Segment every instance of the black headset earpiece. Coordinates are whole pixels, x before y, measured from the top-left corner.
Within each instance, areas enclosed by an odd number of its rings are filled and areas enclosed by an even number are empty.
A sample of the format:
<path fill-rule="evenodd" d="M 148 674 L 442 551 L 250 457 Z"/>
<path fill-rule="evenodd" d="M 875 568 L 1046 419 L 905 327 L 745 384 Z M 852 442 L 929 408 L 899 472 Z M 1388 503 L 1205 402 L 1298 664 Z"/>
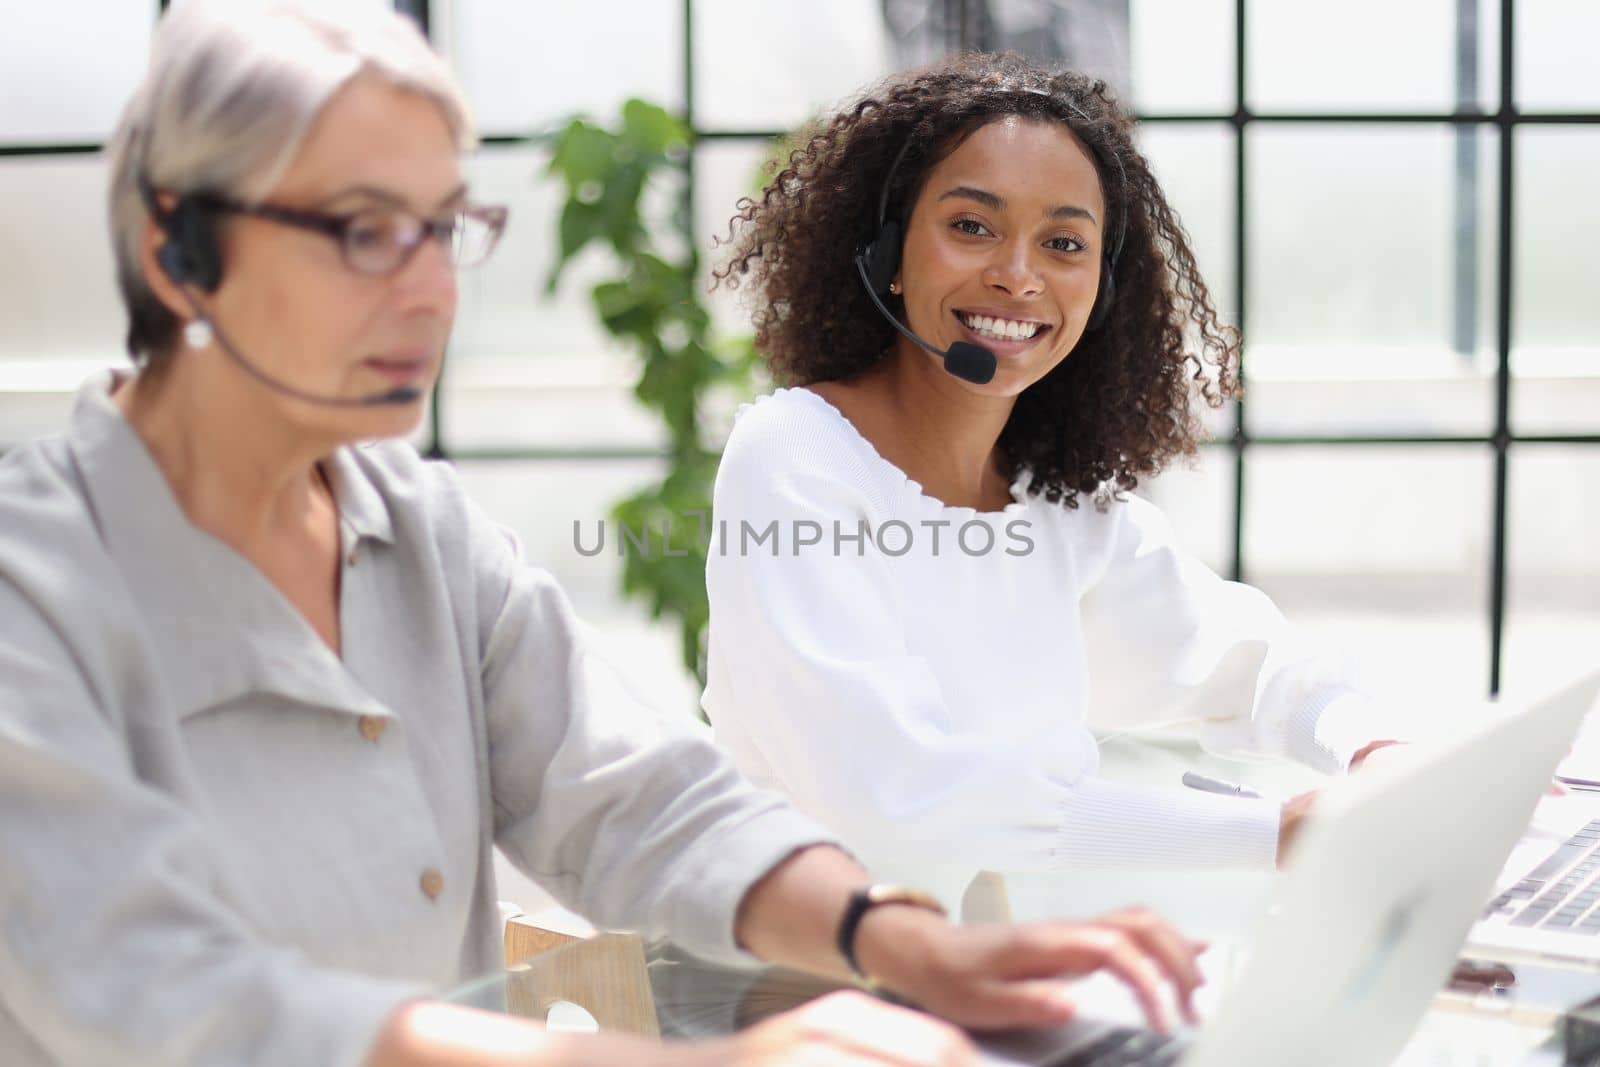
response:
<path fill-rule="evenodd" d="M 157 248 L 156 258 L 163 271 L 172 282 L 179 285 L 189 284 L 188 269 L 183 252 L 176 242 L 169 237 Z"/>
<path fill-rule="evenodd" d="M 877 229 L 871 241 L 857 248 L 856 263 L 874 295 L 887 295 L 900 265 L 904 235 L 904 227 L 901 221 L 890 216 L 888 208 L 892 184 L 913 142 L 908 137 L 902 144 L 890 165 L 880 189 L 876 215 Z"/>
<path fill-rule="evenodd" d="M 174 208 L 160 221 L 168 236 L 157 251 L 158 261 L 175 283 L 195 285 L 205 292 L 214 292 L 220 283 L 222 272 L 221 256 L 213 223 L 213 215 L 195 196 L 181 196 Z"/>
<path fill-rule="evenodd" d="M 220 284 L 222 273 L 221 255 L 214 225 L 214 214 L 197 195 L 191 194 L 180 196 L 171 210 L 163 209 L 154 187 L 145 176 L 141 176 L 138 185 L 148 212 L 166 236 L 156 250 L 156 258 L 162 269 L 175 284 L 196 286 L 206 292 L 213 292 Z"/>
<path fill-rule="evenodd" d="M 903 239 L 903 228 L 898 220 L 883 221 L 874 239 L 863 247 L 859 253 L 865 263 L 866 272 L 873 290 L 881 295 L 887 294 L 899 268 Z"/>

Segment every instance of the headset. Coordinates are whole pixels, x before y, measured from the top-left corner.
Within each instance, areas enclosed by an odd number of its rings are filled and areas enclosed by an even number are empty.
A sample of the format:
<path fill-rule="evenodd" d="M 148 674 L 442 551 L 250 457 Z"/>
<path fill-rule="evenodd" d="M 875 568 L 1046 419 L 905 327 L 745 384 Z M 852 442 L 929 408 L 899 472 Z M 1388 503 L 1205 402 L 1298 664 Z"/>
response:
<path fill-rule="evenodd" d="M 153 185 L 145 175 L 139 177 L 140 192 L 148 211 L 166 235 L 156 254 L 157 261 L 169 279 L 179 286 L 192 285 L 207 293 L 215 292 L 222 280 L 221 252 L 214 224 L 214 213 L 207 210 L 201 197 L 194 194 L 182 194 L 171 209 L 162 209 Z"/>
<path fill-rule="evenodd" d="M 857 249 L 853 260 L 863 284 L 874 305 L 896 329 L 914 343 L 943 359 L 946 370 L 958 377 L 981 385 L 992 379 L 997 365 L 996 357 L 986 348 L 964 341 L 955 342 L 946 352 L 931 345 L 899 320 L 883 301 L 900 266 L 904 239 L 904 222 L 889 215 L 889 202 L 894 181 L 913 143 L 909 137 L 898 151 L 882 183 L 878 202 L 875 235 Z M 1086 332 L 1101 328 L 1108 319 L 1115 299 L 1115 269 L 1126 235 L 1126 210 L 1116 212 L 1116 224 L 1102 260 L 1096 297 L 1086 324 Z M 1049 97 L 1052 101 L 1064 104 L 1087 125 L 1093 123 L 1087 113 L 1072 100 L 1063 100 L 1037 89 L 1015 90 Z M 1127 187 L 1126 173 L 1119 155 L 1110 151 L 1109 157 L 1117 172 L 1119 197 L 1125 202 Z M 1099 152 L 1089 149 L 1102 174 L 1106 169 L 1099 165 Z M 1110 197 L 1107 197 L 1107 213 L 1111 215 Z"/>
<path fill-rule="evenodd" d="M 223 264 L 215 220 L 216 214 L 205 194 L 181 193 L 171 209 L 163 208 L 148 174 L 139 174 L 138 187 L 145 206 L 166 237 L 156 251 L 156 259 L 162 270 L 179 289 L 195 316 L 185 333 L 201 345 L 213 338 L 220 348 L 251 376 L 271 389 L 304 402 L 337 407 L 357 407 L 408 404 L 423 395 L 419 388 L 403 386 L 364 397 L 332 397 L 306 392 L 270 375 L 244 356 L 220 330 L 188 289 L 192 286 L 207 294 L 217 291 L 223 277 Z"/>

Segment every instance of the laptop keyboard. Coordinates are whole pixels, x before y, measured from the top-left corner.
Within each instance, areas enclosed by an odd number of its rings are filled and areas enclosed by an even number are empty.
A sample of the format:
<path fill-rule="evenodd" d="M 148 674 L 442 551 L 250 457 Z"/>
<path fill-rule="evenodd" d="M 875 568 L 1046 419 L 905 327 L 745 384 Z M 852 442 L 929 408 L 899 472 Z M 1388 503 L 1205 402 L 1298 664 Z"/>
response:
<path fill-rule="evenodd" d="M 1188 1046 L 1188 1041 L 1176 1036 L 1164 1036 L 1152 1030 L 1115 1027 L 1089 1044 L 1048 1062 L 1045 1067 L 1147 1067 L 1168 1067 L 1178 1063 Z"/>
<path fill-rule="evenodd" d="M 1490 902 L 1484 917 L 1508 916 L 1510 925 L 1589 935 L 1600 934 L 1600 865 L 1600 818 L 1590 822 L 1555 849 L 1543 862 L 1520 881 Z"/>

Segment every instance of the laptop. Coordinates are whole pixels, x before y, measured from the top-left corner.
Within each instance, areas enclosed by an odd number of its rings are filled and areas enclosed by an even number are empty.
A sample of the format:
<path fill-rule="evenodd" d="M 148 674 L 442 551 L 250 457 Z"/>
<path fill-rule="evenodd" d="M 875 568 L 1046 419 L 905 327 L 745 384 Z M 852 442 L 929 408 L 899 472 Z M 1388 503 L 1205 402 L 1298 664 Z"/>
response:
<path fill-rule="evenodd" d="M 1548 813 L 1541 812 L 1540 836 L 1518 847 L 1505 868 L 1494 896 L 1467 938 L 1467 952 L 1487 959 L 1534 963 L 1592 971 L 1600 969 L 1600 793 L 1582 785 L 1569 785 L 1570 797 L 1548 806 Z M 1600 685 L 1592 676 L 1570 687 L 1576 701 Z"/>
<path fill-rule="evenodd" d="M 1554 771 L 1600 691 L 1598 672 L 1523 710 L 1509 709 L 1504 717 L 1403 763 L 1363 771 L 1323 789 L 1312 819 L 1306 822 L 1241 969 L 1201 1029 L 1169 1039 L 1150 1031 L 1081 1020 L 1052 1031 L 985 1038 L 985 1063 L 1058 1067 L 1108 1067 L 1119 1064 L 1180 1064 L 1184 1067 L 1367 1067 L 1393 1061 L 1450 975 L 1459 950 L 1490 897 L 1507 854 L 1523 833 Z M 1597 833 L 1560 870 L 1546 870 L 1546 881 L 1564 882 L 1571 870 L 1588 862 Z"/>

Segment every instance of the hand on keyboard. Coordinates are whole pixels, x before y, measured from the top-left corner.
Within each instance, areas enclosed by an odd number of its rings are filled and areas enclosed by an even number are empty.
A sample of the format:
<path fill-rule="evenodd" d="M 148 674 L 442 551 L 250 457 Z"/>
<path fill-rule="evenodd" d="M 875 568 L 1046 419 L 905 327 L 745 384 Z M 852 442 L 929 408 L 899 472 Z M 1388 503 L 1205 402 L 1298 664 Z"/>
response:
<path fill-rule="evenodd" d="M 1063 977 L 1074 978 L 1105 970 L 1131 990 L 1150 1026 L 1167 1033 L 1175 1022 L 1167 1005 L 1170 996 L 1182 1020 L 1195 1023 L 1194 991 L 1203 981 L 1195 959 L 1204 946 L 1187 940 L 1163 920 L 1143 909 L 1126 909 L 1086 922 L 1053 921 L 1018 925 L 974 925 L 953 929 L 902 975 L 874 972 L 894 989 L 931 1011 L 975 1030 L 1051 1026 L 1074 1016 L 1077 1001 Z"/>

